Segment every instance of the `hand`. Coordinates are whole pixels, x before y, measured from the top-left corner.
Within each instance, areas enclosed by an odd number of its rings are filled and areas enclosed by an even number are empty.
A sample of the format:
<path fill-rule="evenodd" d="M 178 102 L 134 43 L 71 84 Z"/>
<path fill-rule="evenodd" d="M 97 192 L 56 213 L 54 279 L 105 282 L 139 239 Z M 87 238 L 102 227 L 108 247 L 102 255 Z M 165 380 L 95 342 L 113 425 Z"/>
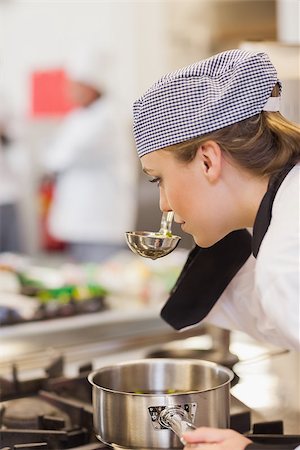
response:
<path fill-rule="evenodd" d="M 245 450 L 247 445 L 251 443 L 252 441 L 235 431 L 228 429 L 220 429 L 204 427 L 200 427 L 194 431 L 184 433 L 182 437 L 186 443 L 184 450 L 187 450 L 191 448 L 195 450 Z"/>

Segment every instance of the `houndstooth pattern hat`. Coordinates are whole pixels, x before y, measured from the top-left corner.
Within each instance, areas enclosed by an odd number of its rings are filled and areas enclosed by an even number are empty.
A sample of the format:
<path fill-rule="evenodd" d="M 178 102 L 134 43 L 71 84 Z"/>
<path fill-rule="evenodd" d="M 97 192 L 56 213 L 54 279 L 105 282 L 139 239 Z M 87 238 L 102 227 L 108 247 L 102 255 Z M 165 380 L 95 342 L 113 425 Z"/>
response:
<path fill-rule="evenodd" d="M 279 111 L 279 97 L 270 97 L 273 87 L 279 82 L 276 71 L 268 56 L 264 53 L 256 53 L 237 49 L 223 52 L 212 57 L 175 71 L 164 76 L 151 87 L 134 103 L 133 110 L 134 119 L 133 130 L 139 157 L 156 150 L 185 141 L 233 124 L 260 113 L 262 110 Z"/>

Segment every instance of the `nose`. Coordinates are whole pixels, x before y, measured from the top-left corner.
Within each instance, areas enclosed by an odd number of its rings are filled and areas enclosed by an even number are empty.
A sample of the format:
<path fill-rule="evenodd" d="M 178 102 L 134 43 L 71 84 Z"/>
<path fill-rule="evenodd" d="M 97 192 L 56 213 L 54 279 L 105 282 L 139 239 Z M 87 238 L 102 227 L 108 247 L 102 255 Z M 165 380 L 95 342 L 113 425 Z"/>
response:
<path fill-rule="evenodd" d="M 167 200 L 167 198 L 163 190 L 161 189 L 160 188 L 160 193 L 159 206 L 161 211 L 164 212 L 172 211 L 172 209 L 169 204 Z"/>

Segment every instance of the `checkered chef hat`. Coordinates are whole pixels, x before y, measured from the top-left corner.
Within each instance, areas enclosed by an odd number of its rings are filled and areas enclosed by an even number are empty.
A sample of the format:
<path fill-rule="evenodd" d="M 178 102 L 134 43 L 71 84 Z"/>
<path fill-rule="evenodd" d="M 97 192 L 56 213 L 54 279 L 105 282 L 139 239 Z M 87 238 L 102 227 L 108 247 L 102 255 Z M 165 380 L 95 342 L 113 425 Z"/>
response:
<path fill-rule="evenodd" d="M 212 57 L 195 63 L 187 67 L 175 71 L 164 76 L 149 89 L 134 103 L 133 110 L 134 119 L 133 130 L 139 157 L 156 150 L 188 140 L 236 123 L 264 111 L 279 111 L 279 97 L 270 97 L 273 88 L 278 81 L 281 89 L 281 84 L 277 77 L 276 70 L 266 54 L 236 49 L 220 53 Z"/>

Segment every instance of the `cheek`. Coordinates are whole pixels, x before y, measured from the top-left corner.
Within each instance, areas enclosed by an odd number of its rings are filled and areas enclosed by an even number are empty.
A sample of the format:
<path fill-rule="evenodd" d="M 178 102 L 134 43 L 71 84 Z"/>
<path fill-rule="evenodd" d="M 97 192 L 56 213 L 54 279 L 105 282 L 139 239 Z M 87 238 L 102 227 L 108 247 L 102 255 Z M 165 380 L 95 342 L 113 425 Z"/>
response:
<path fill-rule="evenodd" d="M 218 218 L 215 214 L 214 208 L 212 208 L 212 205 L 207 196 L 203 191 L 202 193 L 193 191 L 188 193 L 190 195 L 186 195 L 185 200 L 181 202 L 181 211 L 182 219 L 186 222 L 185 231 L 191 234 L 198 245 L 202 247 L 208 247 L 217 242 L 219 235 L 218 230 Z"/>
<path fill-rule="evenodd" d="M 179 184 L 178 185 L 170 186 L 167 191 L 166 194 L 169 204 L 171 208 L 172 209 L 183 218 L 187 214 L 191 212 L 191 207 L 190 209 L 191 201 L 191 200 L 187 191 Z"/>
<path fill-rule="evenodd" d="M 198 214 L 195 214 L 193 224 L 193 237 L 195 241 L 199 246 L 204 248 L 212 246 L 225 236 L 231 230 L 227 230 L 227 229 L 222 222 L 222 214 L 215 209 L 206 204 L 206 206 L 202 205 L 201 209 L 202 210 L 198 209 Z"/>
<path fill-rule="evenodd" d="M 166 188 L 163 193 L 166 197 L 169 205 L 179 217 L 178 218 L 186 222 L 186 232 L 191 234 L 195 237 L 195 233 L 201 233 L 202 236 L 204 232 L 210 225 L 209 214 L 209 210 L 210 204 L 208 200 L 208 194 L 205 185 L 198 175 L 191 171 L 186 171 L 182 170 L 178 172 L 165 184 Z"/>

